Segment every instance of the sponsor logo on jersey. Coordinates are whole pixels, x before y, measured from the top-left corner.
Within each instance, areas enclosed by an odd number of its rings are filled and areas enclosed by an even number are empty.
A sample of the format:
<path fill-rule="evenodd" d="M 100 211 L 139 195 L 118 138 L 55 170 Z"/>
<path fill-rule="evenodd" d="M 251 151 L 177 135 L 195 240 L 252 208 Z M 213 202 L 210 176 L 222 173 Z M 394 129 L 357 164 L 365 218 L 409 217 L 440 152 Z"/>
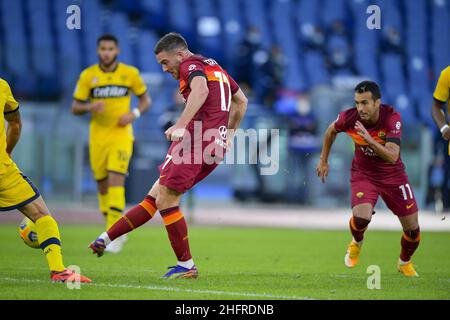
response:
<path fill-rule="evenodd" d="M 363 155 L 370 156 L 375 156 L 377 155 L 370 147 L 366 146 L 360 146 L 360 150 L 365 154 Z"/>
<path fill-rule="evenodd" d="M 400 130 L 401 126 L 401 122 L 399 121 L 397 121 L 395 126 L 397 130 Z"/>
<path fill-rule="evenodd" d="M 382 139 L 384 139 L 386 135 L 387 134 L 383 131 L 379 131 L 381 132 L 378 132 L 378 137 Z"/>
<path fill-rule="evenodd" d="M 196 69 L 196 65 L 195 64 L 191 64 L 190 66 L 189 64 L 188 71 L 194 71 L 192 70 Z"/>
<path fill-rule="evenodd" d="M 364 193 L 362 192 L 357 192 L 356 195 L 358 198 L 362 198 L 364 195 Z"/>
<path fill-rule="evenodd" d="M 106 86 L 97 87 L 92 89 L 91 90 L 91 97 L 94 98 L 115 98 L 128 96 L 129 92 L 129 88 L 124 86 L 108 85 Z"/>
<path fill-rule="evenodd" d="M 218 129 L 219 135 L 220 133 L 221 138 L 225 140 L 227 137 L 227 127 L 222 125 L 222 127 L 221 125 Z"/>
<path fill-rule="evenodd" d="M 214 66 L 212 65 L 217 65 L 217 62 L 213 59 L 209 59 L 211 58 L 203 60 L 203 62 L 209 65 Z"/>

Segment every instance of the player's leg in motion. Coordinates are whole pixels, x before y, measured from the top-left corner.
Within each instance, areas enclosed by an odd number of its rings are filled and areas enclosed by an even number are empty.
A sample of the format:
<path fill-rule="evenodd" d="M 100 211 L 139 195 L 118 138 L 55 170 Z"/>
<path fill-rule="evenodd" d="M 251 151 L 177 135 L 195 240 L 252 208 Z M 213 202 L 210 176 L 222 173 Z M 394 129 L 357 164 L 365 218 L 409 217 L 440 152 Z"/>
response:
<path fill-rule="evenodd" d="M 191 255 L 188 238 L 188 228 L 184 216 L 179 207 L 181 197 L 182 193 L 162 185 L 159 185 L 159 192 L 157 196 L 156 203 L 163 220 L 165 226 L 168 233 L 169 239 L 178 261 L 176 266 L 169 267 L 170 270 L 162 277 L 166 278 L 198 278 L 198 272 Z"/>
<path fill-rule="evenodd" d="M 122 216 L 123 211 L 126 205 L 125 194 L 125 175 L 120 173 L 112 172 L 108 172 L 107 187 L 107 194 L 108 200 L 107 207 L 106 226 L 106 230 L 109 230 Z M 111 244 L 106 250 L 107 252 L 117 253 L 121 251 L 124 244 L 127 240 L 127 236 L 125 235 L 114 240 Z"/>
<path fill-rule="evenodd" d="M 398 264 L 398 270 L 406 276 L 412 277 L 416 276 L 417 278 L 418 274 L 414 268 L 411 258 L 414 253 L 418 247 L 420 242 L 420 228 L 418 222 L 418 212 L 407 216 L 399 217 L 403 230 L 401 241 L 401 251 Z"/>
<path fill-rule="evenodd" d="M 97 194 L 99 206 L 99 208 L 101 212 L 104 216 L 105 217 L 105 221 L 107 221 L 108 211 L 109 207 L 108 198 L 108 177 L 105 178 L 97 181 Z"/>
<path fill-rule="evenodd" d="M 39 244 L 45 255 L 49 266 L 51 279 L 56 282 L 75 281 L 79 279 L 79 281 L 89 283 L 91 280 L 75 273 L 71 270 L 65 268 L 61 251 L 61 243 L 59 230 L 56 221 L 52 218 L 48 209 L 44 201 L 40 195 L 37 199 L 27 204 L 19 209 L 23 214 L 32 220 L 35 224 Z"/>
<path fill-rule="evenodd" d="M 350 231 L 351 231 L 353 238 L 349 245 L 348 245 L 344 261 L 346 266 L 350 268 L 354 267 L 358 263 L 359 259 L 360 252 L 364 237 L 364 232 L 366 231 L 371 219 L 373 211 L 373 205 L 365 202 L 364 204 L 360 204 L 353 207 L 353 214 L 349 222 Z"/>
<path fill-rule="evenodd" d="M 159 180 L 157 180 L 149 192 L 149 194 L 137 205 L 132 208 L 124 215 L 119 218 L 107 231 L 103 233 L 93 242 L 89 246 L 98 257 L 102 256 L 107 246 L 111 244 L 111 242 L 144 224 L 152 218 L 157 210 L 155 201 L 158 193 Z"/>

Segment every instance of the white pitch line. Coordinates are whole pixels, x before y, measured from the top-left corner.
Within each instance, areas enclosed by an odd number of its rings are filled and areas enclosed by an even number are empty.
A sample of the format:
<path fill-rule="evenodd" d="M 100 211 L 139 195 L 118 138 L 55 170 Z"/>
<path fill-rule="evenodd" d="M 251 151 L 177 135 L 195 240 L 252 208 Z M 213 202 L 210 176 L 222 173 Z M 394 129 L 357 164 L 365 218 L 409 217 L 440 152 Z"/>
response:
<path fill-rule="evenodd" d="M 188 289 L 175 288 L 171 287 L 149 286 L 142 286 L 124 285 L 116 284 L 94 283 L 88 284 L 82 284 L 88 286 L 92 286 L 114 288 L 118 288 L 141 289 L 155 291 L 182 292 L 200 294 L 224 295 L 235 296 L 249 297 L 258 298 L 278 299 L 297 300 L 315 300 L 310 297 L 290 296 L 280 295 L 276 295 L 261 293 L 232 292 L 228 291 L 210 290 Z M 19 282 L 42 283 L 46 283 L 46 281 L 40 280 L 23 279 L 11 278 L 0 278 L 0 280 L 4 281 Z"/>

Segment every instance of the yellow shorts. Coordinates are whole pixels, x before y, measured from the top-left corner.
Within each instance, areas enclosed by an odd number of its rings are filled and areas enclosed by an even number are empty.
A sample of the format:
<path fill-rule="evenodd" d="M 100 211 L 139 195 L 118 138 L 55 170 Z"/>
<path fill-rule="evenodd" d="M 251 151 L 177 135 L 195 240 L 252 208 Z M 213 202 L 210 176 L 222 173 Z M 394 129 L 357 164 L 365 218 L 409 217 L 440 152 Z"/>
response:
<path fill-rule="evenodd" d="M 14 162 L 11 162 L 8 166 L 3 174 L 0 174 L 0 211 L 8 211 L 22 207 L 38 198 L 40 194 L 38 190 L 34 185 L 27 177 L 23 175 Z"/>
<path fill-rule="evenodd" d="M 125 175 L 128 173 L 128 168 L 133 150 L 133 140 L 127 140 L 119 141 L 106 144 L 102 143 L 90 143 L 89 146 L 90 160 L 91 168 L 93 172 L 95 180 L 100 181 L 106 179 L 108 176 L 108 172 L 113 172 Z"/>

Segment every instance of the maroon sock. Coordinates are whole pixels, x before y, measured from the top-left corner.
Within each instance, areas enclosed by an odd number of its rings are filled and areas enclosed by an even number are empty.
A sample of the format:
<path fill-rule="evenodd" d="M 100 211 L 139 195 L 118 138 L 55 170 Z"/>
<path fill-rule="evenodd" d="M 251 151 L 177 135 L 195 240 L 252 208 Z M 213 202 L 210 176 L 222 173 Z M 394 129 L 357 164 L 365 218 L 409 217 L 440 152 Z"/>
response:
<path fill-rule="evenodd" d="M 355 241 L 359 242 L 363 240 L 364 238 L 364 233 L 366 230 L 370 221 L 362 218 L 352 216 L 349 223 L 350 229 L 352 234 Z"/>
<path fill-rule="evenodd" d="M 188 228 L 185 220 L 183 215 L 178 206 L 177 207 L 167 208 L 169 209 L 159 210 L 162 217 L 167 230 L 170 242 L 173 249 L 177 257 L 178 261 L 186 261 L 192 258 L 190 251 L 189 243 L 188 238 Z"/>
<path fill-rule="evenodd" d="M 415 251 L 419 245 L 420 241 L 420 228 L 415 229 L 417 230 L 409 231 L 405 231 L 402 236 L 401 241 L 401 248 L 400 259 L 405 262 L 411 261 L 410 260 Z"/>
<path fill-rule="evenodd" d="M 154 215 L 157 209 L 156 210 L 155 198 L 147 195 L 142 202 L 132 208 L 113 225 L 106 231 L 111 241 L 112 241 L 122 235 L 127 233 L 149 221 Z"/>

